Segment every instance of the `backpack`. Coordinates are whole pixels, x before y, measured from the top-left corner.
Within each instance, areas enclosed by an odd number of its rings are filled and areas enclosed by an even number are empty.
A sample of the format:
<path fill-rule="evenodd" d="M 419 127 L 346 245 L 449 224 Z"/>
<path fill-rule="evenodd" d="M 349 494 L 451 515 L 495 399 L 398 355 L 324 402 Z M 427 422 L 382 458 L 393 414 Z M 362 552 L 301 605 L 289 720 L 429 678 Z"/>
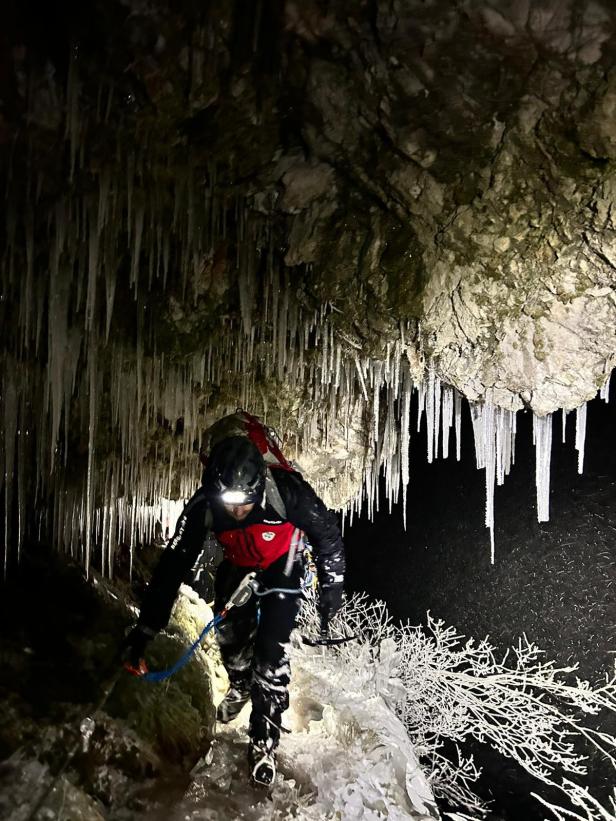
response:
<path fill-rule="evenodd" d="M 267 467 L 265 495 L 267 499 L 281 517 L 286 520 L 286 509 L 274 479 L 271 474 L 271 470 L 283 470 L 301 475 L 297 467 L 285 458 L 280 449 L 280 440 L 273 428 L 268 427 L 257 417 L 239 408 L 234 414 L 227 415 L 216 422 L 205 431 L 202 441 L 199 455 L 202 464 L 206 466 L 208 455 L 214 445 L 226 438 L 233 436 L 247 436 L 256 446 L 262 455 Z"/>

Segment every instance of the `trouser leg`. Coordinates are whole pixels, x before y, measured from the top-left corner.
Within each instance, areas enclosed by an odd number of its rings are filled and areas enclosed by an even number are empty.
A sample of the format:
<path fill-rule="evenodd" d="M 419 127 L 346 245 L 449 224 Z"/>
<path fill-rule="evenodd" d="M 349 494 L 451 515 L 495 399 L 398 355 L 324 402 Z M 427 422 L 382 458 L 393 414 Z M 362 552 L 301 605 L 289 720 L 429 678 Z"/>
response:
<path fill-rule="evenodd" d="M 222 659 L 232 687 L 239 691 L 248 693 L 251 679 L 254 642 L 257 630 L 257 605 L 254 597 L 243 606 L 232 608 L 217 628 L 216 635 Z M 221 611 L 229 598 L 246 574 L 246 569 L 237 567 L 224 560 L 218 567 L 215 580 L 215 598 L 214 609 L 216 613 Z"/>
<path fill-rule="evenodd" d="M 288 648 L 291 633 L 296 621 L 303 599 L 301 595 L 272 593 L 261 598 L 260 602 L 261 612 L 255 640 L 251 693 L 252 707 L 249 729 L 249 734 L 252 741 L 271 750 L 278 746 L 282 713 L 288 708 L 289 702 L 288 688 L 290 680 L 290 666 Z M 302 574 L 302 567 L 298 562 L 289 577 L 277 577 L 276 569 L 264 575 L 263 583 L 268 587 L 298 588 Z"/>

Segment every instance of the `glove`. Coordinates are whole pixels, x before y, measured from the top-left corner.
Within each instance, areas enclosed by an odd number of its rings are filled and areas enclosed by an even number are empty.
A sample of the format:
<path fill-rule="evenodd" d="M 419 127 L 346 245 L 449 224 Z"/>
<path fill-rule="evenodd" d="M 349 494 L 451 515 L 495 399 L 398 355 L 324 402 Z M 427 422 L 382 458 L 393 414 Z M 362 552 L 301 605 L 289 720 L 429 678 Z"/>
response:
<path fill-rule="evenodd" d="M 329 623 L 336 613 L 341 609 L 344 589 L 342 582 L 324 586 L 319 586 L 319 596 L 318 609 L 321 619 L 321 633 L 327 634 L 329 629 Z"/>
<path fill-rule="evenodd" d="M 146 648 L 148 644 L 155 635 L 149 628 L 137 624 L 127 635 L 122 642 L 120 646 L 121 657 L 135 670 L 139 670 L 141 666 L 140 662 L 144 658 Z"/>

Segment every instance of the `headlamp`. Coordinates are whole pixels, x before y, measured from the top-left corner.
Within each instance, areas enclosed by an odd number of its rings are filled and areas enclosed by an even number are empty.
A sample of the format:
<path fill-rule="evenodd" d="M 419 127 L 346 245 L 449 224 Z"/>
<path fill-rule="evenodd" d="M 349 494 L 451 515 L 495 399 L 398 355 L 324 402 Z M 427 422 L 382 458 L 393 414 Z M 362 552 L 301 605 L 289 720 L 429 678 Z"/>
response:
<path fill-rule="evenodd" d="M 233 505 L 240 505 L 249 503 L 249 499 L 246 494 L 241 491 L 236 491 L 228 490 L 221 493 L 221 499 L 224 504 Z"/>

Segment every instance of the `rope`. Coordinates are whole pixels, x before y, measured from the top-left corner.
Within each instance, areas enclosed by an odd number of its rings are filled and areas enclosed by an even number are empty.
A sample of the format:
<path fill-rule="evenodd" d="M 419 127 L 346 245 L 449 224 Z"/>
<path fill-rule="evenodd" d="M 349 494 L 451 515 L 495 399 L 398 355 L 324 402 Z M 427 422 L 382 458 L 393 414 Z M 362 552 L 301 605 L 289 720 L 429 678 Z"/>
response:
<path fill-rule="evenodd" d="M 220 614 L 216 615 L 204 628 L 199 636 L 187 651 L 170 667 L 165 670 L 159 671 L 149 671 L 138 677 L 142 680 L 153 682 L 160 682 L 165 680 L 173 675 L 179 670 L 186 665 L 196 651 L 205 636 L 225 618 L 226 612 L 224 609 Z"/>
<path fill-rule="evenodd" d="M 170 667 L 161 671 L 148 671 L 138 675 L 141 680 L 152 682 L 160 682 L 169 678 L 186 665 L 199 647 L 204 637 L 224 619 L 230 606 L 235 606 L 233 594 L 227 606 L 206 625 L 199 636 L 187 651 Z M 307 565 L 307 571 L 300 587 L 295 589 L 287 588 L 270 588 L 260 591 L 256 589 L 256 583 L 249 583 L 250 590 L 259 598 L 274 593 L 294 595 L 306 595 L 315 577 Z M 237 604 L 246 603 L 242 601 Z"/>
<path fill-rule="evenodd" d="M 268 588 L 261 592 L 255 590 L 255 595 L 260 598 L 273 593 L 280 593 L 287 594 L 300 595 L 305 593 L 305 589 L 302 587 L 296 589 L 282 588 Z"/>

